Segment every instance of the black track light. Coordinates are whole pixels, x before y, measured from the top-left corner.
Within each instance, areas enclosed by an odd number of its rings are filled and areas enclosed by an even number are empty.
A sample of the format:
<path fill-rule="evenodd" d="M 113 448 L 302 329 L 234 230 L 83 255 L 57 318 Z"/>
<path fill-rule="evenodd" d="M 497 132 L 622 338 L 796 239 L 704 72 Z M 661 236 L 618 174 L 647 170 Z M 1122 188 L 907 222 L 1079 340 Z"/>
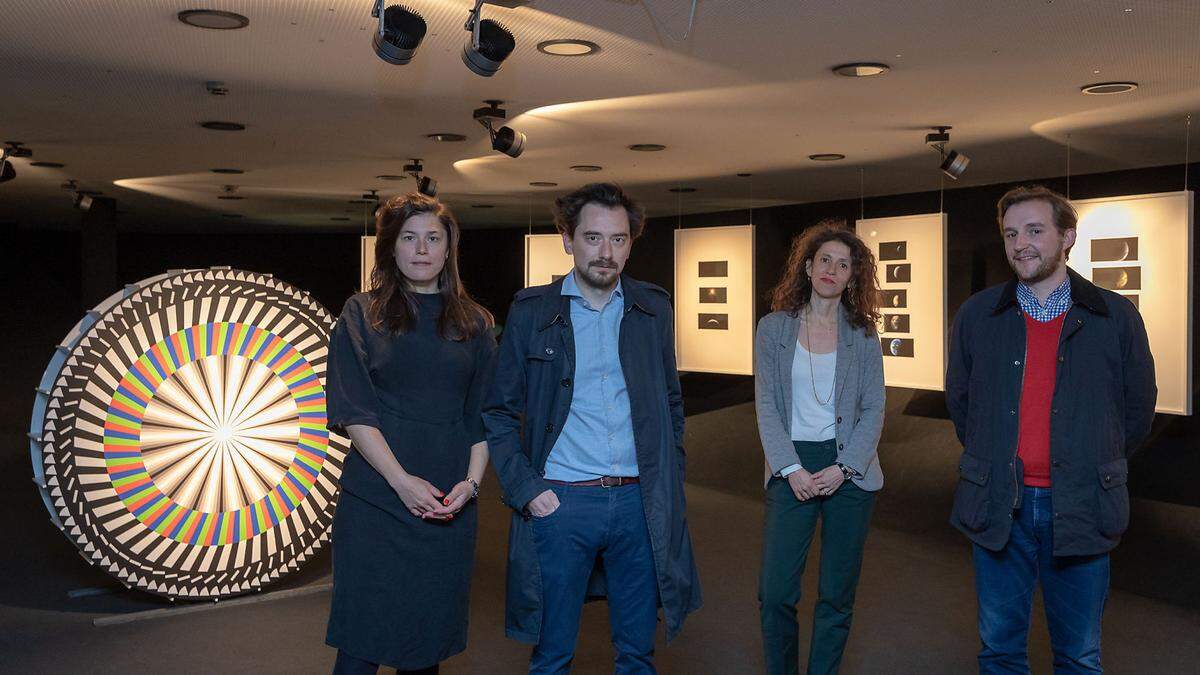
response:
<path fill-rule="evenodd" d="M 495 128 L 495 123 L 506 119 L 506 111 L 498 106 L 504 101 L 496 100 L 486 100 L 487 107 L 476 109 L 473 113 L 473 118 L 488 130 L 493 149 L 515 159 L 522 154 L 526 140 L 525 134 L 506 126 Z"/>
<path fill-rule="evenodd" d="M 496 21 L 481 18 L 481 8 L 486 0 L 477 0 L 464 27 L 471 34 L 471 39 L 463 48 L 462 57 L 464 64 L 475 74 L 485 77 L 490 77 L 498 71 L 504 61 L 515 49 L 515 39 L 510 31 Z"/>
<path fill-rule="evenodd" d="M 12 163 L 8 161 L 6 156 L 0 154 L 0 183 L 11 181 L 16 177 L 16 173 Z"/>
<path fill-rule="evenodd" d="M 409 63 L 426 34 L 427 28 L 425 20 L 413 10 L 401 5 L 393 5 L 384 9 L 382 0 L 376 0 L 371 16 L 380 20 L 378 29 L 373 36 L 373 47 L 378 57 L 390 64 L 401 65 Z"/>
<path fill-rule="evenodd" d="M 956 150 L 946 151 L 946 147 L 950 139 L 949 130 L 953 127 L 947 126 L 933 127 L 933 133 L 927 134 L 925 138 L 925 143 L 940 154 L 942 158 L 940 169 L 946 176 L 954 180 L 960 178 L 966 170 L 970 162 L 970 157 Z"/>
<path fill-rule="evenodd" d="M 418 192 L 430 197 L 436 197 L 438 192 L 437 181 L 428 176 L 422 176 L 418 181 Z"/>

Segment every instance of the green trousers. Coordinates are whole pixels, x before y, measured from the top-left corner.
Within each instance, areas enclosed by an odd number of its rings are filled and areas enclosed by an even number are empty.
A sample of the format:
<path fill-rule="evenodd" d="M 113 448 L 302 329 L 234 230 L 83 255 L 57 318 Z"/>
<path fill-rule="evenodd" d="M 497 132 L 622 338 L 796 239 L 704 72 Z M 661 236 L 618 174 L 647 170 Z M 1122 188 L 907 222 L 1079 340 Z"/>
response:
<path fill-rule="evenodd" d="M 846 480 L 833 495 L 799 501 L 785 479 L 772 477 L 767 485 L 765 526 L 759 591 L 760 615 L 767 672 L 773 675 L 799 673 L 799 627 L 796 607 L 801 597 L 801 581 L 818 519 L 822 522 L 818 589 L 807 669 L 810 675 L 838 672 L 851 624 L 855 594 L 861 567 L 862 556 L 875 494 L 861 490 Z M 836 463 L 836 440 L 819 442 L 794 442 L 802 464 L 811 474 Z"/>

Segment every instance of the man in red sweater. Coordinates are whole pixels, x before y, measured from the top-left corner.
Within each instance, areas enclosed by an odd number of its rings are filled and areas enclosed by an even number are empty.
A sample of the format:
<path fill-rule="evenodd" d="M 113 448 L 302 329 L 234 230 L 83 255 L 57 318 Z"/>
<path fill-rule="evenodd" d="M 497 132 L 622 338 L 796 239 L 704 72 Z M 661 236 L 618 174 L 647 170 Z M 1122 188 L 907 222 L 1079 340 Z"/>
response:
<path fill-rule="evenodd" d="M 1065 198 L 1041 186 L 1011 189 L 997 204 L 1000 228 L 1014 281 L 977 293 L 959 309 L 952 331 L 950 362 L 946 378 L 947 404 L 964 448 L 951 523 L 972 540 L 981 639 L 980 672 L 1028 673 L 1027 641 L 1034 588 L 1041 583 L 1056 672 L 1100 672 L 1101 619 L 1109 582 L 1109 553 L 1128 524 L 1127 459 L 1150 431 L 1156 393 L 1152 358 L 1141 317 L 1127 298 L 1097 287 L 1066 267 L 1067 257 L 1076 240 L 1077 213 Z"/>

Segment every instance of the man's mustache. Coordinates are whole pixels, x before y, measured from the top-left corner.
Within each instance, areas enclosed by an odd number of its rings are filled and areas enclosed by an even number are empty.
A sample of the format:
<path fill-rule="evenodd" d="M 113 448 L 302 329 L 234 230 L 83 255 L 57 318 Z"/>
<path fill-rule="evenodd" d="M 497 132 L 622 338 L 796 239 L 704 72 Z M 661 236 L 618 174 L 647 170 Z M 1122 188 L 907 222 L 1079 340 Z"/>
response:
<path fill-rule="evenodd" d="M 611 261 L 603 260 L 597 260 L 589 263 L 589 267 L 599 267 L 610 268 L 614 269 L 617 267 L 615 263 Z"/>

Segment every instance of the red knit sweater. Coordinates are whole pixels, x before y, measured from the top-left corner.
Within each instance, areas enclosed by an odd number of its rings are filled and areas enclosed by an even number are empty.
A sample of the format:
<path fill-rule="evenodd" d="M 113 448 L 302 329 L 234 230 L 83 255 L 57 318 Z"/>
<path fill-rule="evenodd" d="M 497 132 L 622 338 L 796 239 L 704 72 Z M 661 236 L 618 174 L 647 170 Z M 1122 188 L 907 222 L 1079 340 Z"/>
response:
<path fill-rule="evenodd" d="M 1057 350 L 1065 314 L 1043 324 L 1026 315 L 1026 351 L 1024 375 L 1020 404 L 1018 455 L 1023 462 L 1025 486 L 1051 488 L 1050 469 L 1050 418 L 1056 378 Z"/>

